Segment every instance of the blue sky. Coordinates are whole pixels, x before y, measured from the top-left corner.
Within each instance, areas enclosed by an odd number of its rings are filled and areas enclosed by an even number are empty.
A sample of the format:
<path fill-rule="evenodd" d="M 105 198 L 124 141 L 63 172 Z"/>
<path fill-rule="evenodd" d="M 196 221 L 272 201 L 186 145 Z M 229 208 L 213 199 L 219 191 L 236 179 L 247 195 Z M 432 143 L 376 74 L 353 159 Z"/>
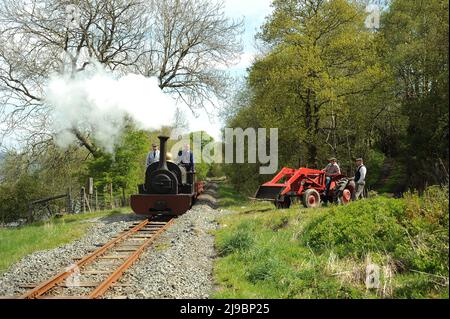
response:
<path fill-rule="evenodd" d="M 244 33 L 242 36 L 243 48 L 243 52 L 241 56 L 240 62 L 236 65 L 229 69 L 230 73 L 234 76 L 243 77 L 246 75 L 246 68 L 250 66 L 256 51 L 254 38 L 260 27 L 264 22 L 266 16 L 270 15 L 272 11 L 271 4 L 272 0 L 225 0 L 225 12 L 228 17 L 238 19 L 244 19 L 245 29 Z M 223 124 L 221 123 L 221 119 L 216 116 L 213 117 L 211 122 L 205 114 L 201 114 L 199 118 L 195 118 L 188 110 L 186 114 L 190 123 L 190 131 L 204 130 L 206 131 L 217 140 L 220 136 L 220 129 Z M 213 108 L 208 112 L 214 113 Z"/>
<path fill-rule="evenodd" d="M 237 19 L 244 19 L 245 29 L 244 33 L 242 37 L 244 47 L 244 51 L 239 64 L 232 69 L 243 71 L 242 74 L 245 74 L 245 68 L 251 64 L 251 59 L 256 51 L 254 38 L 264 21 L 266 16 L 267 16 L 271 13 L 272 9 L 270 5 L 272 1 L 270 0 L 225 0 L 225 13 L 230 17 Z"/>

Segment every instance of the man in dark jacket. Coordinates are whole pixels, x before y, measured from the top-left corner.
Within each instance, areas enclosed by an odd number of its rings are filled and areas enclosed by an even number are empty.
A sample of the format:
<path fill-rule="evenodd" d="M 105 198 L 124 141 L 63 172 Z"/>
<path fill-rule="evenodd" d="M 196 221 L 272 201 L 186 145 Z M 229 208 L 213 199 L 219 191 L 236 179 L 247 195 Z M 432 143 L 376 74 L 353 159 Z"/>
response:
<path fill-rule="evenodd" d="M 147 167 L 153 163 L 159 161 L 160 153 L 157 144 L 153 143 L 152 146 L 152 150 L 148 153 L 147 157 L 146 164 Z"/>
<path fill-rule="evenodd" d="M 365 181 L 367 172 L 367 169 L 364 164 L 362 158 L 358 158 L 356 160 L 356 164 L 357 168 L 356 170 L 354 179 L 355 185 L 354 199 L 352 200 L 357 200 L 361 197 L 362 199 L 365 185 Z"/>

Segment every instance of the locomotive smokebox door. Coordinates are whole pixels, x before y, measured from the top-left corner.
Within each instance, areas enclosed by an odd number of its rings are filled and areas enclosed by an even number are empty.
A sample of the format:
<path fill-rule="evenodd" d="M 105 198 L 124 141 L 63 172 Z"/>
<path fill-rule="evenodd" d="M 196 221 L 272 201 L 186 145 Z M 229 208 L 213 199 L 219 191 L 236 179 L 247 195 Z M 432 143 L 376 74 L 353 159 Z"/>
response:
<path fill-rule="evenodd" d="M 156 175 L 151 182 L 152 189 L 157 190 L 161 193 L 169 193 L 172 189 L 172 181 L 170 177 L 166 175 Z"/>

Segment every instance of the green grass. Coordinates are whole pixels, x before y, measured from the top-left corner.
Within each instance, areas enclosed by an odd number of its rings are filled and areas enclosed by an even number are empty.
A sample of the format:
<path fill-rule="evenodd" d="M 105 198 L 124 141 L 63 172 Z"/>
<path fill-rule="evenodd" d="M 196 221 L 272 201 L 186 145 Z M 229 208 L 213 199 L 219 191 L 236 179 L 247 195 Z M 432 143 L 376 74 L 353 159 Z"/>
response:
<path fill-rule="evenodd" d="M 239 212 L 243 214 L 251 213 L 268 211 L 273 209 L 274 205 L 272 203 L 257 201 L 250 200 L 246 197 L 241 194 L 236 192 L 230 185 L 222 183 L 221 182 L 218 191 L 219 202 L 219 206 L 225 209 L 231 210 Z"/>
<path fill-rule="evenodd" d="M 9 229 L 0 229 L 0 273 L 6 271 L 8 267 L 28 254 L 36 251 L 54 248 L 68 243 L 83 236 L 88 228 L 93 225 L 86 220 L 99 217 L 106 217 L 122 213 L 129 210 L 122 209 L 117 210 L 71 215 L 66 215 L 59 218 L 53 218 L 45 222 L 36 222 L 19 228 Z"/>
<path fill-rule="evenodd" d="M 219 202 L 224 208 L 237 210 L 236 214 L 228 215 L 219 219 L 222 226 L 216 233 L 216 248 L 220 257 L 215 264 L 214 274 L 218 287 L 214 298 L 448 298 L 448 197 L 440 190 L 422 200 L 414 194 L 403 200 L 379 197 L 350 204 L 346 206 L 332 206 L 328 208 L 304 209 L 297 204 L 289 209 L 277 210 L 269 203 L 254 203 L 233 192 L 231 186 L 221 185 L 218 193 L 223 196 Z M 366 266 L 372 263 L 380 265 L 381 288 L 367 290 L 364 282 Z"/>

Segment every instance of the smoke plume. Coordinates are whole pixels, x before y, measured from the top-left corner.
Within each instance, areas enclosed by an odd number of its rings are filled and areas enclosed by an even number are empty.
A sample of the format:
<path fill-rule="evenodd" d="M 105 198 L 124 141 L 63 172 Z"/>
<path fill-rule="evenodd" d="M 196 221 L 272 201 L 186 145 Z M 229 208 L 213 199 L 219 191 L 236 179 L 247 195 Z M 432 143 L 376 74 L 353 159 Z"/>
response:
<path fill-rule="evenodd" d="M 75 128 L 82 132 L 90 132 L 90 136 L 94 138 L 97 144 L 109 152 L 113 152 L 114 146 L 119 141 L 127 116 L 134 120 L 141 129 L 157 129 L 172 122 L 176 107 L 175 100 L 161 91 L 156 78 L 147 78 L 141 75 L 129 74 L 120 77 L 116 77 L 97 65 L 93 70 L 82 72 L 73 76 L 67 75 L 55 75 L 49 79 L 45 94 L 46 102 L 53 108 L 52 117 L 52 129 L 57 132 L 56 141 L 59 146 L 66 147 L 76 140 L 71 130 Z"/>

